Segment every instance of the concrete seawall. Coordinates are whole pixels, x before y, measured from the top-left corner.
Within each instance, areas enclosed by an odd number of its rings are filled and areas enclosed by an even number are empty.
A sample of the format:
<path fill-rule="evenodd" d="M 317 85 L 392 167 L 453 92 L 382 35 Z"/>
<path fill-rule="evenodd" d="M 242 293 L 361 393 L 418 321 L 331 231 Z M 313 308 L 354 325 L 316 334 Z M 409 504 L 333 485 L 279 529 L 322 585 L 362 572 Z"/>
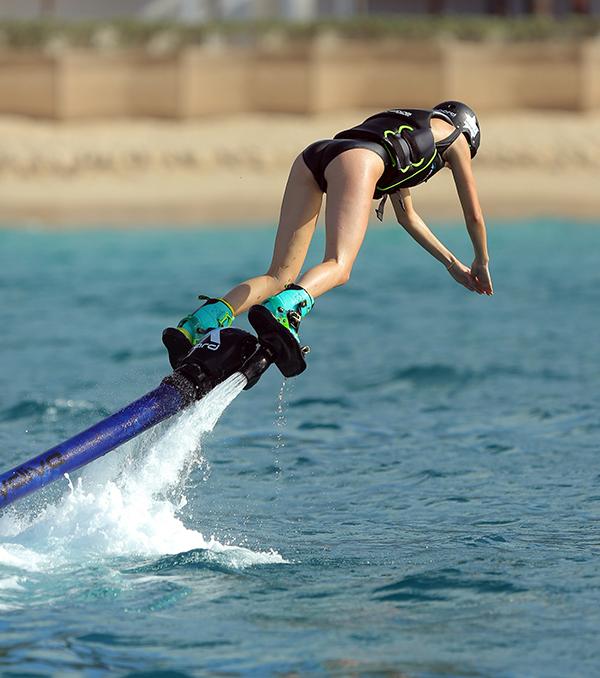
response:
<path fill-rule="evenodd" d="M 0 113 L 61 120 L 121 117 L 154 117 L 181 120 L 221 114 L 257 112 L 272 113 L 316 114 L 348 109 L 380 109 L 399 105 L 429 107 L 434 102 L 448 98 L 465 98 L 479 112 L 548 109 L 587 112 L 600 111 L 600 41 L 527 44 L 443 42 L 439 43 L 408 43 L 388 39 L 375 44 L 324 36 L 309 43 L 291 45 L 266 42 L 258 47 L 236 47 L 217 45 L 187 48 L 171 55 L 155 56 L 143 51 L 102 52 L 66 49 L 53 54 L 0 51 Z"/>

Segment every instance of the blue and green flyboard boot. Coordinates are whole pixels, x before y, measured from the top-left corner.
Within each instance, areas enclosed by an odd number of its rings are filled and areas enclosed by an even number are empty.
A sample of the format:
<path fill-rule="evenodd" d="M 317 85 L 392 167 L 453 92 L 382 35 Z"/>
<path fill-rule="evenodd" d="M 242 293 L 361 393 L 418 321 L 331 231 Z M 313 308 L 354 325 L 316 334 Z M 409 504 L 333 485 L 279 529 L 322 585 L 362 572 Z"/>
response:
<path fill-rule="evenodd" d="M 287 286 L 282 292 L 269 298 L 261 305 L 252 306 L 248 312 L 249 321 L 257 333 L 259 340 L 271 353 L 277 366 L 285 377 L 290 377 L 298 375 L 306 369 L 305 355 L 309 349 L 301 346 L 298 334 L 300 322 L 310 311 L 314 304 L 314 299 L 305 289 L 297 285 L 293 284 Z"/>
<path fill-rule="evenodd" d="M 230 304 L 223 299 L 217 298 L 210 298 L 200 294 L 199 299 L 205 300 L 204 304 L 192 313 L 181 320 L 176 328 L 167 328 L 163 331 L 162 338 L 163 343 L 167 349 L 171 366 L 176 369 L 181 361 L 190 351 L 206 334 L 215 329 L 230 327 L 234 319 L 234 312 Z"/>

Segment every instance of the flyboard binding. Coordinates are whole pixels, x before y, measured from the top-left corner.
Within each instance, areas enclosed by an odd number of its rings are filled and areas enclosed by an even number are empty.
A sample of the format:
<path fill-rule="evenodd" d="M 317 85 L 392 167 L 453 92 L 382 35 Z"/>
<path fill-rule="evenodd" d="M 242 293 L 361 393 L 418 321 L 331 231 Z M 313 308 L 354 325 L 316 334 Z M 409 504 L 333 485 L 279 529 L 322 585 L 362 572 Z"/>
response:
<path fill-rule="evenodd" d="M 182 376 L 189 382 L 193 384 L 198 391 L 194 399 L 199 399 L 219 383 L 238 371 L 246 377 L 247 383 L 244 390 L 252 388 L 266 369 L 273 361 L 266 351 L 252 334 L 240 329 L 231 327 L 212 330 L 193 348 L 188 350 L 176 367 L 172 376 L 177 375 Z"/>
<path fill-rule="evenodd" d="M 268 309 L 260 305 L 250 307 L 248 314 L 249 321 L 257 334 L 259 342 L 271 356 L 272 360 L 286 378 L 296 376 L 302 373 L 306 368 L 305 356 L 311 349 L 307 346 L 300 346 L 298 342 L 286 328 L 278 322 Z M 162 340 L 167 350 L 171 367 L 176 370 L 185 363 L 198 347 L 211 347 L 215 345 L 215 337 L 221 336 L 219 332 L 224 333 L 223 336 L 228 337 L 227 329 L 236 329 L 232 328 L 210 331 L 194 349 L 183 333 L 174 328 L 168 328 L 163 331 Z"/>
<path fill-rule="evenodd" d="M 248 312 L 248 320 L 256 332 L 260 343 L 271 355 L 273 361 L 281 372 L 286 378 L 296 376 L 303 372 L 306 368 L 305 356 L 311 349 L 307 346 L 301 346 L 291 333 L 276 319 L 268 309 L 261 305 L 253 305 Z"/>

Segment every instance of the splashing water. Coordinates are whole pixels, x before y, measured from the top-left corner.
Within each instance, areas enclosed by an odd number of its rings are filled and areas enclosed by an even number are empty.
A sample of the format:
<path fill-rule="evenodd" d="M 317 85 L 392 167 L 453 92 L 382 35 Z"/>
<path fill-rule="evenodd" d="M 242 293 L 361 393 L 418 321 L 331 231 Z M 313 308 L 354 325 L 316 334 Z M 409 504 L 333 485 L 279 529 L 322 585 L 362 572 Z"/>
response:
<path fill-rule="evenodd" d="M 0 518 L 0 566 L 32 572 L 43 572 L 109 557 L 129 555 L 152 556 L 181 553 L 197 549 L 206 550 L 209 556 L 230 567 L 243 567 L 255 564 L 285 562 L 276 552 L 254 552 L 245 548 L 220 543 L 213 538 L 205 539 L 201 533 L 187 527 L 181 522 L 178 512 L 187 502 L 184 494 L 186 481 L 195 466 L 205 464 L 200 451 L 201 436 L 211 431 L 226 408 L 242 390 L 247 380 L 238 373 L 213 390 L 210 394 L 180 415 L 176 421 L 157 427 L 86 468 L 74 483 L 67 477 L 68 491 L 57 504 L 48 505 L 36 515 L 14 509 Z M 0 581 L 0 587 L 13 588 L 20 586 L 19 579 L 12 575 Z"/>
<path fill-rule="evenodd" d="M 275 427 L 276 432 L 274 448 L 275 452 L 274 465 L 278 467 L 279 465 L 279 451 L 285 447 L 284 431 L 287 423 L 285 404 L 286 381 L 284 381 L 279 391 L 276 410 Z"/>

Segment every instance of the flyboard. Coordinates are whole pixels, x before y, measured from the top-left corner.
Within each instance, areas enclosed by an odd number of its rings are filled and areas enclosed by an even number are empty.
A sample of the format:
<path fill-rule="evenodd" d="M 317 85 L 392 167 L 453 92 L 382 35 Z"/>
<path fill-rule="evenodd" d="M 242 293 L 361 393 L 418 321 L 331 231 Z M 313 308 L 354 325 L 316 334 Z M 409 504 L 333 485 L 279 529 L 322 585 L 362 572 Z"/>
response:
<path fill-rule="evenodd" d="M 271 317 L 271 321 L 261 322 L 259 307 L 252 307 L 249 317 L 260 338 L 241 329 L 229 328 L 213 331 L 185 356 L 171 374 L 164 378 L 157 388 L 102 421 L 34 458 L 0 475 L 0 509 L 20 498 L 44 487 L 63 476 L 91 462 L 186 408 L 206 395 L 218 385 L 236 373 L 241 373 L 247 380 L 244 391 L 253 387 L 271 364 L 275 363 L 285 376 L 294 376 L 306 368 L 303 356 L 306 351 Z M 290 361 L 290 351 L 296 352 Z"/>

